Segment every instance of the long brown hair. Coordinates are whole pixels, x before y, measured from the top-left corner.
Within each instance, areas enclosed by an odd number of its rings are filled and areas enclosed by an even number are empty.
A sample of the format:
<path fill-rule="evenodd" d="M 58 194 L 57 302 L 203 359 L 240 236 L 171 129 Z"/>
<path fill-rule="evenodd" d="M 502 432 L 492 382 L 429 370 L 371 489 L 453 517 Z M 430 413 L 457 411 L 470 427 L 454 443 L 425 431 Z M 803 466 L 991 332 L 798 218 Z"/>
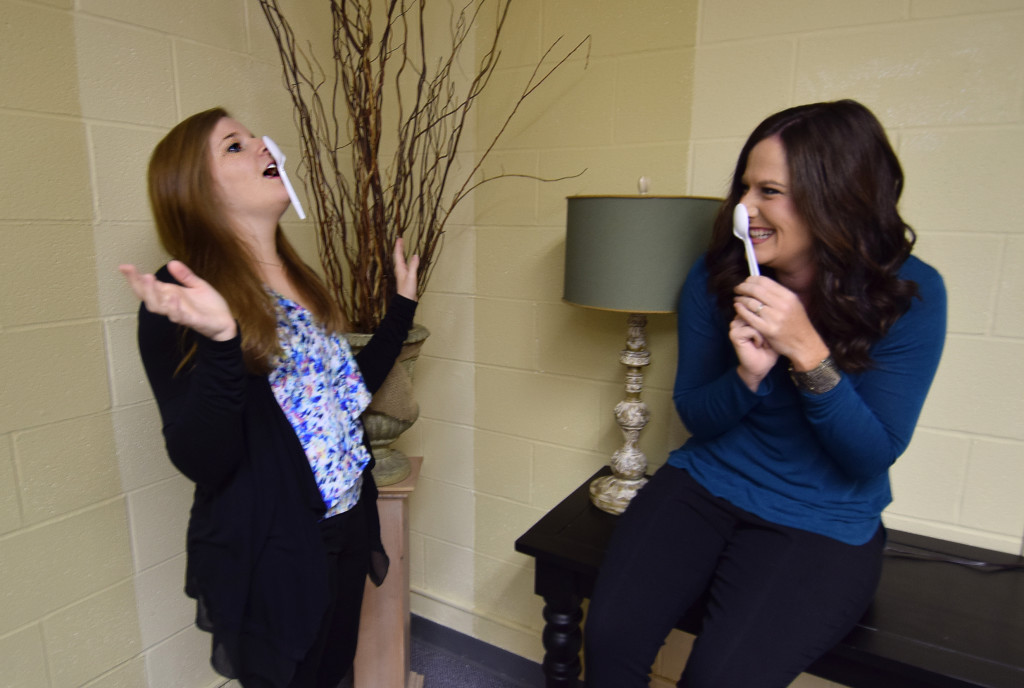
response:
<path fill-rule="evenodd" d="M 709 289 L 717 295 L 719 306 L 731 318 L 734 287 L 747 277 L 742 244 L 732 235 L 732 210 L 744 194 L 742 179 L 753 146 L 766 139 L 778 136 L 785 149 L 793 204 L 813 234 L 816 272 L 808 313 L 841 369 L 858 373 L 871 367 L 870 349 L 908 308 L 917 291 L 916 283 L 898 278 L 899 270 L 910 254 L 917 236 L 896 210 L 903 186 L 903 171 L 880 123 L 867 108 L 851 99 L 798 106 L 769 116 L 751 133 L 738 158 L 728 197 L 717 217 L 708 253 Z"/>
<path fill-rule="evenodd" d="M 148 174 L 149 198 L 159 238 L 165 250 L 211 284 L 225 299 L 239 324 L 246 367 L 253 373 L 269 373 L 273 356 L 279 351 L 273 298 L 264 287 L 252 253 L 231 227 L 216 193 L 211 168 L 210 134 L 220 120 L 230 116 L 223 108 L 214 108 L 193 115 L 175 126 L 156 146 L 150 160 Z M 299 257 L 278 225 L 275 236 L 277 251 L 293 284 L 306 299 L 314 315 L 330 332 L 341 332 L 344 327 L 342 315 L 319 278 Z"/>

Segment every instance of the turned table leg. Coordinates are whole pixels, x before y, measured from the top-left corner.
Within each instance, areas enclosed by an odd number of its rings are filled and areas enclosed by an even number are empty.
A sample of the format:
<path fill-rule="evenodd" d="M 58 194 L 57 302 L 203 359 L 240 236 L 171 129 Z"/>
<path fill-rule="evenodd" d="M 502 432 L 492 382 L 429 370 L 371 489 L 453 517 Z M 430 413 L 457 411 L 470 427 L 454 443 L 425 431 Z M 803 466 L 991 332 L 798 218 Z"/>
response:
<path fill-rule="evenodd" d="M 582 633 L 579 625 L 583 617 L 580 598 L 573 596 L 564 596 L 557 598 L 545 598 L 546 604 L 543 611 L 543 615 L 546 622 L 542 637 L 545 650 L 543 668 L 546 680 L 546 688 L 576 688 L 581 670 L 579 655 L 582 644 Z"/>

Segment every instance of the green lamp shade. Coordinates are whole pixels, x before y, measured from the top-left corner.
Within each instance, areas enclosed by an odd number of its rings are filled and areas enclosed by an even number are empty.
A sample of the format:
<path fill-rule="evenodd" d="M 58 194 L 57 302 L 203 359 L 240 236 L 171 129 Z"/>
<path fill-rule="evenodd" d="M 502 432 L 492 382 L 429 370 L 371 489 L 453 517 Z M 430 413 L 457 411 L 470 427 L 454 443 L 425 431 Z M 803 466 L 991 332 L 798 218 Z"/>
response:
<path fill-rule="evenodd" d="M 667 313 L 676 311 L 683 282 L 692 264 L 707 249 L 714 219 L 722 203 L 721 199 L 693 197 L 640 196 L 577 196 L 568 198 L 564 300 L 579 306 L 634 313 Z"/>

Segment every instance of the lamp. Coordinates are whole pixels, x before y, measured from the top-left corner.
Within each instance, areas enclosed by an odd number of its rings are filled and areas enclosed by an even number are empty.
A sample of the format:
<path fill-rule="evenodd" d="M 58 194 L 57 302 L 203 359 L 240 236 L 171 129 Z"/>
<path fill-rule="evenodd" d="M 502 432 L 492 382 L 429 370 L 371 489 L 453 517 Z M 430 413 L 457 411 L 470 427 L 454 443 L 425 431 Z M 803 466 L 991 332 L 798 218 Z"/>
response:
<path fill-rule="evenodd" d="M 612 475 L 595 479 L 590 485 L 591 501 L 602 510 L 615 514 L 622 513 L 637 490 L 646 483 L 647 458 L 638 445 L 639 434 L 649 419 L 649 411 L 642 399 L 643 369 L 651 361 L 646 345 L 647 314 L 676 312 L 681 287 L 692 263 L 706 249 L 714 219 L 722 200 L 710 198 L 642 195 L 636 196 L 576 196 L 568 198 L 564 301 L 578 306 L 629 313 L 626 348 L 620 352 L 620 362 L 626 366 L 625 399 L 617 404 L 614 412 L 625 442 L 610 458 Z"/>

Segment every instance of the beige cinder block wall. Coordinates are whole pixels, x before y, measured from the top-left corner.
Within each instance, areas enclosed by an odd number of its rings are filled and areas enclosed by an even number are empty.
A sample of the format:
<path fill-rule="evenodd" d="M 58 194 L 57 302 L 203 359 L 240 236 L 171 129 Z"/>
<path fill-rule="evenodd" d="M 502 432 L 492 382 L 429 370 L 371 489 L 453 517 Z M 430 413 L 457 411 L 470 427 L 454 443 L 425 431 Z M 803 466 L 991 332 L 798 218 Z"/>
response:
<path fill-rule="evenodd" d="M 173 470 L 164 453 L 156 410 L 143 375 L 134 342 L 136 304 L 116 271 L 117 263 L 130 261 L 153 270 L 164 260 L 154 236 L 145 193 L 145 168 L 152 146 L 172 125 L 190 113 L 223 104 L 256 133 L 271 133 L 292 154 L 297 141 L 273 40 L 255 0 L 169 3 L 153 0 L 0 0 L 0 130 L 5 154 L 0 179 L 0 523 L 0 686 L 195 687 L 223 684 L 207 666 L 208 636 L 192 628 L 194 606 L 183 595 L 184 530 L 191 486 Z M 308 256 L 312 243 L 307 229 L 287 223 Z M 302 21 L 309 3 L 288 2 Z"/>
<path fill-rule="evenodd" d="M 610 411 L 622 395 L 622 373 L 615 358 L 624 338 L 624 318 L 581 311 L 560 302 L 566 195 L 631 193 L 640 174 L 652 177 L 652 192 L 721 195 L 742 142 L 757 121 L 780 108 L 816 100 L 853 97 L 872 107 L 887 128 L 906 170 L 903 213 L 919 234 L 918 253 L 944 273 L 950 293 L 949 335 L 944 360 L 912 446 L 893 471 L 895 501 L 886 514 L 889 526 L 1012 552 L 1021 552 L 1024 521 L 1024 313 L 1015 297 L 1024 286 L 1017 267 L 1024 259 L 1024 227 L 1012 209 L 1024 171 L 1019 153 L 1024 147 L 1024 53 L 1018 40 L 1024 25 L 1024 3 L 1018 0 L 965 3 L 954 0 L 858 0 L 854 2 L 718 0 L 641 2 L 534 0 L 515 5 L 516 38 L 503 55 L 502 86 L 488 93 L 479 123 L 482 132 L 526 78 L 524 69 L 560 34 L 570 44 L 586 33 L 594 35 L 589 65 L 569 64 L 548 90 L 540 90 L 499 151 L 503 169 L 559 176 L 588 168 L 581 178 L 547 185 L 512 179 L 476 194 L 475 282 L 470 293 L 444 289 L 443 298 L 472 328 L 472 343 L 448 350 L 428 343 L 419 384 L 424 419 L 406 441 L 427 456 L 413 517 L 414 611 L 533 659 L 540 659 L 540 602 L 532 592 L 532 561 L 513 552 L 514 539 L 604 462 L 621 440 Z M 654 416 L 641 441 L 654 466 L 686 436 L 671 407 L 670 391 L 675 363 L 674 318 L 651 319 L 646 399 Z M 661 676 L 677 676 L 687 640 L 673 637 L 675 649 L 657 667 Z M 473 381 L 474 404 L 465 402 L 466 381 Z"/>

